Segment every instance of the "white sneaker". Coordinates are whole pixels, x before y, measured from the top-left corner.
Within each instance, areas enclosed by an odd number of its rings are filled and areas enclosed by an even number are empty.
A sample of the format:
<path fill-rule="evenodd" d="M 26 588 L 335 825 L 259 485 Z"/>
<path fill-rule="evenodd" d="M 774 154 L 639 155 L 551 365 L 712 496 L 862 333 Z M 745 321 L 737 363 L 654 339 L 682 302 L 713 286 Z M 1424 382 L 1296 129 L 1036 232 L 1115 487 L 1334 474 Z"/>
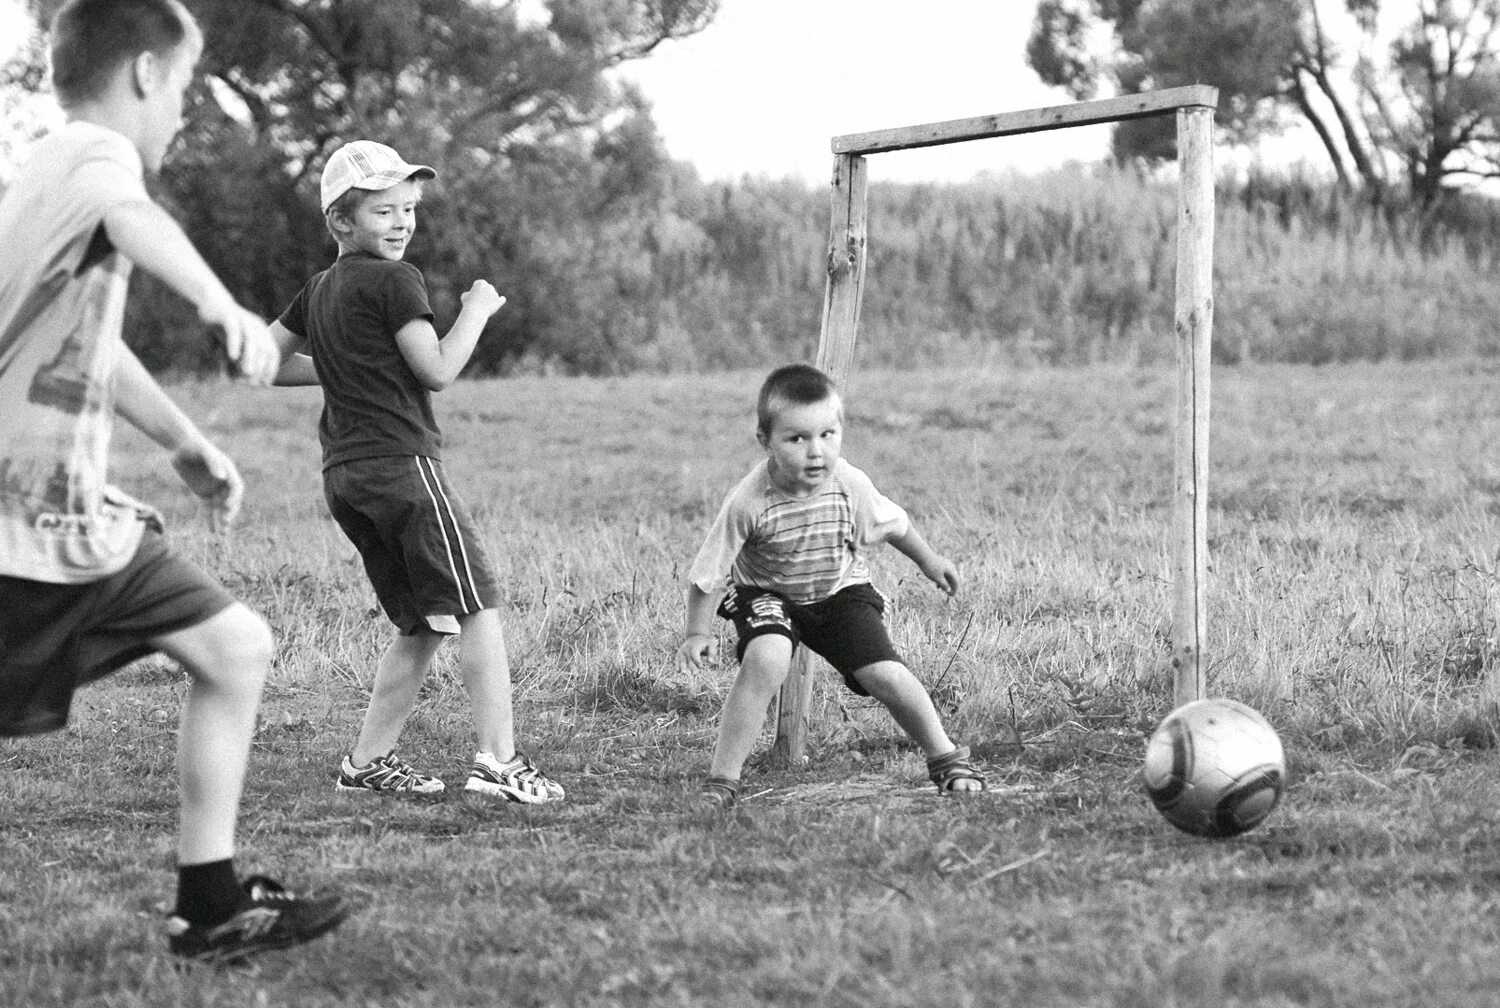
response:
<path fill-rule="evenodd" d="M 529 804 L 537 804 L 563 800 L 565 793 L 562 786 L 544 776 L 523 753 L 518 752 L 510 762 L 502 764 L 490 753 L 478 753 L 465 786 L 465 790 L 494 795 L 501 795 L 511 801 Z"/>
<path fill-rule="evenodd" d="M 365 790 L 389 793 L 435 794 L 444 791 L 445 785 L 441 779 L 418 772 L 410 765 L 396 757 L 393 752 L 377 758 L 365 767 L 356 767 L 349 756 L 344 757 L 336 786 L 336 790 Z"/>

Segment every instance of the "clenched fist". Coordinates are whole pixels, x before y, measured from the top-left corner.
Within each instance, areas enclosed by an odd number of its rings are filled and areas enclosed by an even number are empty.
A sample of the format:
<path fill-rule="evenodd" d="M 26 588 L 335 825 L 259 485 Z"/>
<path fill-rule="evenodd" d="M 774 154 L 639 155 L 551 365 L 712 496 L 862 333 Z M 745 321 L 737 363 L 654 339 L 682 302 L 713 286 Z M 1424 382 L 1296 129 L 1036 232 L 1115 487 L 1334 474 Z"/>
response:
<path fill-rule="evenodd" d="M 463 308 L 481 312 L 487 317 L 494 314 L 506 301 L 487 280 L 480 279 L 475 281 L 468 291 L 464 292 L 461 296 Z"/>

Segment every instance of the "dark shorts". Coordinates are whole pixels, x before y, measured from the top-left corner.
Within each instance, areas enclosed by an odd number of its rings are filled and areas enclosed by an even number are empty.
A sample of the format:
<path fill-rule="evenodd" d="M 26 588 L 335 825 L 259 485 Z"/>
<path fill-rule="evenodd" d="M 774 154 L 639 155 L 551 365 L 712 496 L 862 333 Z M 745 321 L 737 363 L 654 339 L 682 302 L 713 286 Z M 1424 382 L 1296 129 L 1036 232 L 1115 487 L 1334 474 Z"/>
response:
<path fill-rule="evenodd" d="M 56 730 L 66 725 L 74 690 L 158 649 L 150 643 L 161 636 L 200 624 L 232 605 L 236 599 L 197 566 L 174 552 L 162 534 L 148 527 L 132 560 L 120 571 L 92 584 L 62 585 L 0 576 L 0 736 L 27 735 Z"/>
<path fill-rule="evenodd" d="M 733 585 L 717 609 L 717 614 L 733 622 L 739 637 L 735 657 L 742 660 L 749 641 L 769 633 L 788 637 L 794 645 L 803 644 L 822 657 L 840 673 L 849 689 L 860 695 L 869 695 L 853 675 L 857 670 L 880 661 L 903 661 L 891 643 L 883 618 L 885 599 L 871 584 L 856 584 L 845 588 L 826 599 L 808 604 L 793 603 L 769 591 Z"/>
<path fill-rule="evenodd" d="M 404 636 L 427 630 L 442 633 L 458 633 L 457 616 L 497 606 L 500 592 L 481 538 L 465 506 L 449 483 L 439 461 L 419 456 L 385 456 L 338 463 L 323 472 L 325 496 L 333 516 L 360 554 L 367 574 L 383 610 Z"/>

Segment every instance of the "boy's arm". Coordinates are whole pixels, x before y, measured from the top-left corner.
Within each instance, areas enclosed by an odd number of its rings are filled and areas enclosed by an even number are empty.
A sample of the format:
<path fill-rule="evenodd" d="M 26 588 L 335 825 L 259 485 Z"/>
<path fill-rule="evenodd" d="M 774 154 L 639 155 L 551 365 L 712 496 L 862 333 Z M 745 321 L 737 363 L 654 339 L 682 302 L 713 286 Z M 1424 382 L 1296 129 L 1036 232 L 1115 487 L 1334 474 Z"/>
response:
<path fill-rule="evenodd" d="M 306 340 L 296 335 L 279 321 L 270 322 L 269 332 L 281 355 L 281 363 L 271 383 L 277 386 L 303 386 L 320 384 L 320 380 L 311 357 L 305 353 Z"/>
<path fill-rule="evenodd" d="M 711 653 L 715 640 L 712 631 L 712 621 L 716 606 L 715 598 L 696 585 L 690 583 L 687 595 L 687 618 L 684 639 L 677 652 L 677 665 L 680 672 L 701 668 Z"/>
<path fill-rule="evenodd" d="M 272 382 L 275 386 L 299 386 L 320 385 L 320 380 L 311 356 L 300 353 L 295 353 L 284 358 Z"/>
<path fill-rule="evenodd" d="M 169 452 L 175 469 L 192 491 L 210 506 L 210 524 L 215 531 L 222 531 L 234 521 L 241 505 L 244 489 L 243 482 L 232 460 L 209 441 L 196 426 L 166 394 L 133 353 L 121 343 L 119 347 L 120 359 L 114 376 L 116 412 Z"/>
<path fill-rule="evenodd" d="M 395 337 L 404 359 L 421 384 L 430 391 L 442 391 L 452 383 L 471 357 L 487 321 L 506 301 L 487 280 L 477 280 L 461 297 L 462 309 L 446 337 L 440 340 L 430 321 L 418 318 L 408 322 L 399 329 Z"/>
<path fill-rule="evenodd" d="M 131 262 L 160 280 L 197 307 L 202 322 L 223 329 L 226 356 L 237 365 L 240 374 L 255 384 L 269 384 L 279 365 L 278 353 L 263 321 L 240 306 L 202 258 L 173 218 L 163 208 L 146 199 L 112 205 L 103 214 L 103 223 L 110 241 Z"/>
<path fill-rule="evenodd" d="M 915 563 L 924 575 L 948 595 L 956 594 L 959 584 L 957 568 L 950 560 L 933 550 L 918 531 L 905 510 L 879 493 L 867 475 L 855 467 L 844 462 L 841 468 L 854 500 L 856 534 L 859 545 L 873 545 L 880 542 L 888 542 Z"/>
<path fill-rule="evenodd" d="M 712 623 L 716 607 L 716 599 L 695 584 L 690 584 L 688 590 L 685 637 L 704 636 L 709 637 L 713 636 Z"/>
<path fill-rule="evenodd" d="M 716 597 L 701 585 L 723 586 L 749 534 L 753 520 L 741 504 L 746 479 L 725 499 L 688 571 L 687 616 L 684 639 L 676 651 L 678 671 L 701 668 L 712 652 L 715 642 L 712 629 L 717 603 Z"/>
<path fill-rule="evenodd" d="M 908 522 L 906 531 L 898 536 L 891 537 L 888 542 L 915 563 L 924 575 L 948 595 L 953 596 L 959 588 L 959 575 L 955 564 L 947 558 L 936 552 L 925 540 L 912 523 Z"/>

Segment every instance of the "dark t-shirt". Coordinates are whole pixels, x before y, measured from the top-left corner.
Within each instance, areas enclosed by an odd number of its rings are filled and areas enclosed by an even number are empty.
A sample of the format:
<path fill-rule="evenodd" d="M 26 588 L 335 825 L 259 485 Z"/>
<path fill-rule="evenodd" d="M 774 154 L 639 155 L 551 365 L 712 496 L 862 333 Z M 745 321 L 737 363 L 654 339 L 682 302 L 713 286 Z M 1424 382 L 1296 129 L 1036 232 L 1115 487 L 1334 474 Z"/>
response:
<path fill-rule="evenodd" d="M 434 418 L 430 392 L 418 381 L 402 355 L 395 339 L 398 329 L 416 318 L 433 318 L 421 272 L 409 263 L 385 260 L 362 252 L 343 255 L 328 269 L 311 278 L 278 320 L 294 334 L 305 338 L 323 389 L 324 405 L 319 427 L 325 468 L 354 459 L 396 455 L 419 455 L 440 459 L 441 436 Z"/>

